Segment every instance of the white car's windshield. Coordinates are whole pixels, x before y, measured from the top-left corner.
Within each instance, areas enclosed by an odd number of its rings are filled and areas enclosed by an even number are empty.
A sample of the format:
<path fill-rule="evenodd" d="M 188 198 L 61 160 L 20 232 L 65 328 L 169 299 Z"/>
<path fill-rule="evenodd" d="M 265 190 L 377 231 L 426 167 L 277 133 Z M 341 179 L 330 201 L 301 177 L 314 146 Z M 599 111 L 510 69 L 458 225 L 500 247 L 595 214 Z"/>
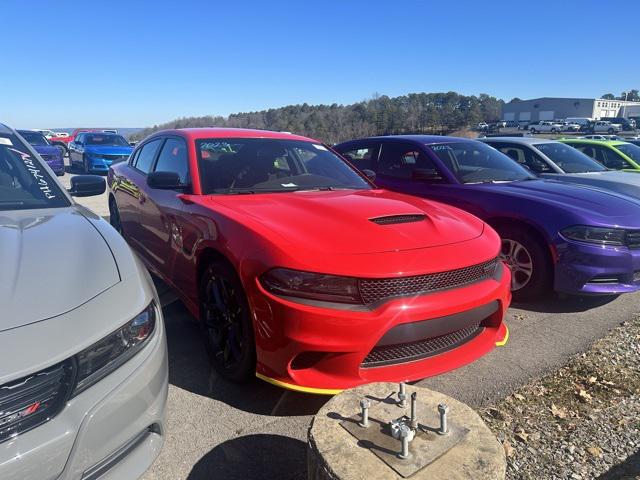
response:
<path fill-rule="evenodd" d="M 69 202 L 54 179 L 48 174 L 46 170 L 18 137 L 12 134 L 0 134 L 0 211 L 9 210 L 44 208 L 68 206 Z"/>

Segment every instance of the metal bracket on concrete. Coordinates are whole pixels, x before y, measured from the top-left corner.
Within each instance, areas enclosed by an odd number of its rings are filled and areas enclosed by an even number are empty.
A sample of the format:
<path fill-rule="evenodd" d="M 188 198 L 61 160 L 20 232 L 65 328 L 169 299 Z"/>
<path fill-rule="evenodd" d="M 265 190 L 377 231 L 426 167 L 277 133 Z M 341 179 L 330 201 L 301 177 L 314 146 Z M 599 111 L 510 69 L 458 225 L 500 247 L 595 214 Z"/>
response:
<path fill-rule="evenodd" d="M 357 440 L 360 447 L 368 449 L 389 467 L 405 479 L 435 461 L 463 440 L 470 430 L 456 423 L 455 417 L 446 419 L 445 426 L 446 435 L 441 433 L 442 411 L 425 412 L 415 413 L 415 397 L 413 400 L 413 418 L 406 415 L 399 416 L 399 403 L 393 393 L 383 399 L 367 397 L 368 428 L 362 425 L 362 414 L 358 413 L 349 418 L 345 418 L 340 424 Z M 403 435 L 399 432 L 410 428 L 412 433 Z M 411 428 L 412 424 L 417 428 Z"/>

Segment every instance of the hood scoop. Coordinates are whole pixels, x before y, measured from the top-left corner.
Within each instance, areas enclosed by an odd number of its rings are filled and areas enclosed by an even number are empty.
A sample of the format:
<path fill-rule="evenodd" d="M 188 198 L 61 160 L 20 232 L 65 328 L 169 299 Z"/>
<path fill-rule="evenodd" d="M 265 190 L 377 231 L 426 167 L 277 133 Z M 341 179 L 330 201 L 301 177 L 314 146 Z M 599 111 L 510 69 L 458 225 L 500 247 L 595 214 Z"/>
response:
<path fill-rule="evenodd" d="M 396 224 L 417 222 L 422 221 L 426 218 L 426 214 L 403 214 L 401 215 L 394 215 L 371 218 L 370 217 L 370 221 L 379 225 L 389 225 Z"/>

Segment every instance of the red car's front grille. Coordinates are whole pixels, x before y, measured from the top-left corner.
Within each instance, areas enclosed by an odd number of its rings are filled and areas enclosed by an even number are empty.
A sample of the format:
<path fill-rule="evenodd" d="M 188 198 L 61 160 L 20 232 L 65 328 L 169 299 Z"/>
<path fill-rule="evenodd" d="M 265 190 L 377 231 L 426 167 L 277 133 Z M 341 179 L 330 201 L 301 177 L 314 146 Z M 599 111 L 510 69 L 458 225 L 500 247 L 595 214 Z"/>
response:
<path fill-rule="evenodd" d="M 499 260 L 496 258 L 483 263 L 450 271 L 415 276 L 380 279 L 364 279 L 359 282 L 360 293 L 365 304 L 369 304 L 393 297 L 424 294 L 425 293 L 459 287 L 485 280 L 494 276 Z"/>
<path fill-rule="evenodd" d="M 413 342 L 394 345 L 378 346 L 374 347 L 367 356 L 362 363 L 362 368 L 371 368 L 419 360 L 448 351 L 470 340 L 482 332 L 483 328 L 479 322 L 468 327 L 440 336 L 421 340 Z"/>

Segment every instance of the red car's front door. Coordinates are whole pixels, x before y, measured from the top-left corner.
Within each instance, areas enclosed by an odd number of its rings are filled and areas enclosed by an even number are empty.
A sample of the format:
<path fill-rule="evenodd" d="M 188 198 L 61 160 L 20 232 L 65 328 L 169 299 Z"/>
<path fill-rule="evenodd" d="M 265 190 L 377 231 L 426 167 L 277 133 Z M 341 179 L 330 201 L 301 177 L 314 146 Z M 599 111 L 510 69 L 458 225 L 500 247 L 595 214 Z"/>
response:
<path fill-rule="evenodd" d="M 184 189 L 171 190 L 152 188 L 146 182 L 140 187 L 143 200 L 140 205 L 140 236 L 148 259 L 164 279 L 172 279 L 176 257 L 182 250 L 182 226 L 179 220 L 185 204 L 177 197 Z M 186 143 L 183 139 L 176 137 L 168 137 L 163 144 L 151 171 L 158 172 L 173 172 L 178 174 L 182 185 L 186 187 L 189 183 L 189 174 Z"/>

